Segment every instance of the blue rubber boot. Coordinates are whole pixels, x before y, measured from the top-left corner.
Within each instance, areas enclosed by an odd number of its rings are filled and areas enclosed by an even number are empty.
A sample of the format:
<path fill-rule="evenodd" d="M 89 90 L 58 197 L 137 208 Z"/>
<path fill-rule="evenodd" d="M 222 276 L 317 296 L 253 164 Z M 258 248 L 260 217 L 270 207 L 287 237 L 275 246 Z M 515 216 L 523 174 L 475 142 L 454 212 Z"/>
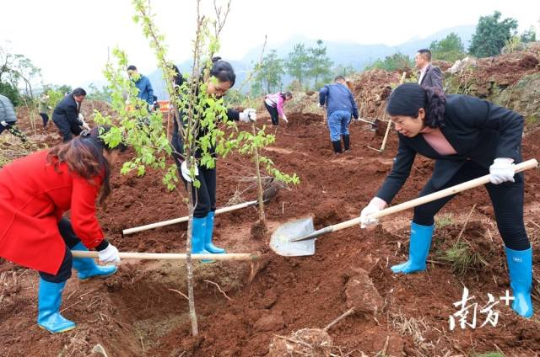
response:
<path fill-rule="evenodd" d="M 204 249 L 213 254 L 223 254 L 226 252 L 225 249 L 217 247 L 213 244 L 213 233 L 215 213 L 214 212 L 210 212 L 207 217 L 206 226 L 206 231 Z"/>
<path fill-rule="evenodd" d="M 89 279 L 93 277 L 104 277 L 109 276 L 113 274 L 117 271 L 117 267 L 113 265 L 105 266 L 100 266 L 95 263 L 94 259 L 90 258 L 73 258 L 73 267 L 78 273 L 78 278 L 81 280 L 85 280 Z M 78 244 L 71 248 L 71 250 L 80 251 L 89 251 L 80 241 Z"/>
<path fill-rule="evenodd" d="M 529 250 L 517 251 L 505 247 L 510 278 L 510 284 L 514 297 L 514 301 L 511 308 L 519 315 L 526 318 L 531 318 L 533 315 L 533 308 L 531 300 L 532 276 L 532 248 L 527 249 Z"/>
<path fill-rule="evenodd" d="M 204 248 L 205 242 L 206 233 L 207 225 L 207 217 L 201 218 L 193 217 L 192 227 L 192 249 L 191 254 L 209 254 L 211 253 Z M 202 263 L 213 263 L 213 260 L 201 260 Z"/>
<path fill-rule="evenodd" d="M 62 295 L 66 282 L 56 283 L 48 282 L 40 278 L 39 282 L 38 299 L 38 317 L 37 322 L 40 327 L 52 333 L 61 333 L 75 328 L 76 324 L 73 322 L 64 318 L 59 311 L 61 305 Z"/>
<path fill-rule="evenodd" d="M 427 226 L 420 225 L 413 222 L 411 224 L 411 231 L 409 253 L 409 258 L 407 262 L 397 265 L 391 267 L 391 270 L 395 273 L 400 273 L 407 274 L 426 270 L 426 260 L 429 253 L 433 233 L 435 225 Z"/>

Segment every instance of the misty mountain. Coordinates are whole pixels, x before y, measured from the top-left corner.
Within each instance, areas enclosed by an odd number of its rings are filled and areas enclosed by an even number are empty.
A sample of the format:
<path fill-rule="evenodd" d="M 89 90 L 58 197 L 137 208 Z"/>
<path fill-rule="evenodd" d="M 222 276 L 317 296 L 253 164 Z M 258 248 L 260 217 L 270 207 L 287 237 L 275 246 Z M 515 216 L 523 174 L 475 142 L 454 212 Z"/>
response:
<path fill-rule="evenodd" d="M 367 45 L 348 42 L 324 41 L 329 58 L 333 61 L 334 65 L 352 66 L 356 70 L 360 71 L 378 59 L 400 52 L 411 57 L 421 48 L 428 48 L 432 42 L 441 40 L 454 31 L 464 42 L 465 49 L 468 47 L 477 25 L 468 25 L 444 29 L 424 38 L 416 38 L 396 46 L 390 46 L 382 44 Z M 236 87 L 243 83 L 249 72 L 258 60 L 262 49 L 262 45 L 248 51 L 240 61 L 229 61 L 237 74 Z M 286 58 L 296 44 L 302 43 L 309 47 L 315 47 L 317 39 L 311 39 L 304 36 L 297 35 L 276 46 L 268 45 L 264 53 L 275 50 L 280 58 Z M 167 96 L 160 69 L 148 74 L 158 98 L 163 99 Z M 177 65 L 182 73 L 191 73 L 191 61 L 186 61 Z M 289 83 L 291 79 L 286 76 L 283 81 L 285 85 Z M 245 90 L 250 89 L 246 86 Z"/>

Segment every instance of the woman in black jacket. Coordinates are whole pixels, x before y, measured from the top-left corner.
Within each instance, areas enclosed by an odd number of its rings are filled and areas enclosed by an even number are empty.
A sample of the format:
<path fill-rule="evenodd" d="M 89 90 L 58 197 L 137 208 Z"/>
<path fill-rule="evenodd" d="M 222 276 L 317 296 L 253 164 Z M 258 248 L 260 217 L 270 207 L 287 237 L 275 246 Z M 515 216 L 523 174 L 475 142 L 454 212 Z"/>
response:
<path fill-rule="evenodd" d="M 521 143 L 524 121 L 521 115 L 510 110 L 473 97 L 462 95 L 450 95 L 446 97 L 437 89 L 423 88 L 412 82 L 397 87 L 389 100 L 387 111 L 398 132 L 399 146 L 392 170 L 375 196 L 361 213 L 363 227 L 376 224 L 377 220 L 368 216 L 386 207 L 401 188 L 408 177 L 417 153 L 435 160 L 433 175 L 421 192 L 423 196 L 484 175 L 489 174 L 491 183 L 485 185 L 492 202 L 499 231 L 504 242 L 513 293 L 515 298 L 512 308 L 520 315 L 529 318 L 534 314 L 530 295 L 532 280 L 532 251 L 523 220 L 524 182 L 522 173 L 514 174 L 514 164 L 521 162 Z M 416 207 L 411 227 L 409 258 L 407 262 L 392 267 L 392 272 L 406 274 L 425 270 L 434 228 L 434 215 L 454 196 L 450 196 Z"/>
<path fill-rule="evenodd" d="M 212 241 L 216 203 L 216 167 L 208 168 L 204 165 L 199 165 L 195 173 L 197 179 L 200 183 L 200 187 L 196 189 L 193 199 L 197 203 L 194 212 L 192 238 L 192 253 L 205 254 L 211 253 L 218 254 L 225 253 L 224 249 L 214 246 Z M 231 65 L 219 57 L 215 57 L 210 71 L 210 77 L 207 83 L 207 94 L 219 98 L 223 97 L 234 84 L 236 76 Z M 172 144 L 175 151 L 175 160 L 181 178 L 186 182 L 191 180 L 190 173 L 183 156 L 184 152 L 184 144 L 179 131 L 179 124 L 175 117 Z M 246 109 L 242 112 L 232 109 L 228 109 L 226 117 L 230 120 L 249 122 L 256 120 L 256 114 L 254 109 Z M 207 129 L 201 127 L 195 137 L 204 137 L 207 133 Z M 215 145 L 209 148 L 210 154 L 215 157 Z M 186 114 L 180 113 L 182 121 L 187 122 Z M 202 152 L 198 150 L 195 154 L 197 158 L 201 157 Z"/>

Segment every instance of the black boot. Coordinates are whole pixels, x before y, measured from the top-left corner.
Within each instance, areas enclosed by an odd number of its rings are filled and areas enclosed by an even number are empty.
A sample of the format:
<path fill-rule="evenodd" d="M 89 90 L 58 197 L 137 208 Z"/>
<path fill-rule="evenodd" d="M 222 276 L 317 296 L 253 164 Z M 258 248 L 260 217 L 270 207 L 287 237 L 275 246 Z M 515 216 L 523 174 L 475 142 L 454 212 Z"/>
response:
<path fill-rule="evenodd" d="M 341 140 L 337 140 L 339 141 L 332 141 L 333 148 L 335 153 L 337 154 L 342 153 L 341 144 Z"/>
<path fill-rule="evenodd" d="M 346 152 L 350 150 L 350 135 L 343 135 L 343 137 L 344 151 Z"/>

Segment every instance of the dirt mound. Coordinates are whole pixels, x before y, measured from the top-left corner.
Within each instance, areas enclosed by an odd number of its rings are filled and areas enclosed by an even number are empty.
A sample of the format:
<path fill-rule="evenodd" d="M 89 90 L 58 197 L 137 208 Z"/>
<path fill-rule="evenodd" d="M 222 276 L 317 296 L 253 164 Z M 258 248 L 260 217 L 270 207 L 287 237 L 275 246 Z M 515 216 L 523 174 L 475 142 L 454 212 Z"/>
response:
<path fill-rule="evenodd" d="M 540 103 L 536 103 L 531 107 L 524 108 L 519 102 L 531 102 L 529 93 L 536 85 L 532 83 L 525 86 L 531 89 L 523 91 L 521 81 L 537 74 L 540 57 L 540 50 L 534 46 L 530 46 L 524 51 L 503 54 L 499 56 L 472 60 L 457 73 L 446 78 L 446 82 L 449 93 L 467 94 L 487 99 L 519 111 L 526 115 L 540 113 Z"/>
<path fill-rule="evenodd" d="M 359 113 L 360 117 L 371 121 L 378 119 L 379 120 L 386 118 L 384 111 L 385 110 L 386 100 L 390 95 L 392 87 L 398 84 L 402 75 L 401 72 L 390 72 L 379 69 L 374 69 L 351 77 L 352 85 L 352 90 L 359 109 Z"/>
<path fill-rule="evenodd" d="M 301 127 L 313 125 L 317 125 L 323 123 L 325 119 L 323 115 L 310 113 L 306 113 L 302 114 L 298 113 L 292 113 L 288 118 L 289 122 L 287 127 Z"/>

